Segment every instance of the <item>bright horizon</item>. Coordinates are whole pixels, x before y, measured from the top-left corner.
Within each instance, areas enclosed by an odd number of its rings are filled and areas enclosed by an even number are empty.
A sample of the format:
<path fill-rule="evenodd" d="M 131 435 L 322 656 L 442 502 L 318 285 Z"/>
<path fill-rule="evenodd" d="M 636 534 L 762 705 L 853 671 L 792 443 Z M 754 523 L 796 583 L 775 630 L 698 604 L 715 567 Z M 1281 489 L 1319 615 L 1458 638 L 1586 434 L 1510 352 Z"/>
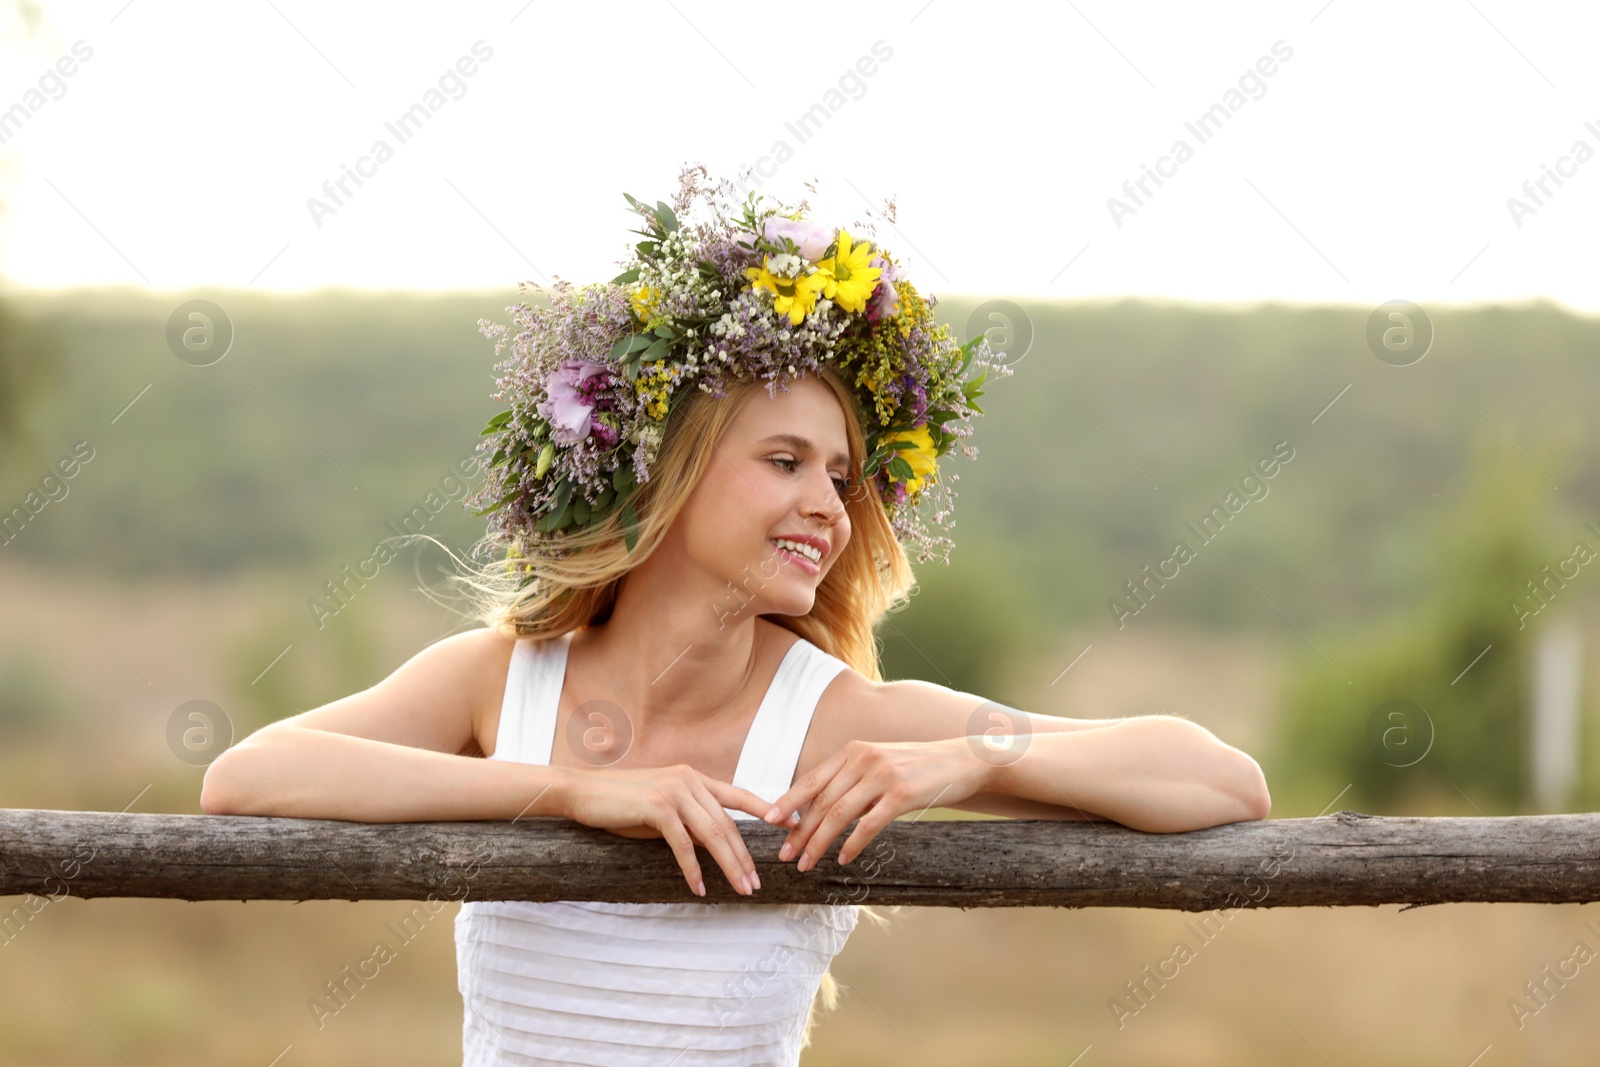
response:
<path fill-rule="evenodd" d="M 812 216 L 845 226 L 896 194 L 900 219 L 878 233 L 922 290 L 939 295 L 1371 307 L 1395 298 L 1432 306 L 1549 301 L 1577 314 L 1600 314 L 1600 272 L 1582 237 L 1600 229 L 1600 110 L 1582 42 L 1594 38 L 1600 14 L 1576 5 L 1422 4 L 1396 10 L 1338 0 L 1297 5 L 1239 4 L 1224 10 L 987 4 L 981 21 L 947 0 L 917 0 L 795 26 L 736 4 L 635 4 L 628 15 L 515 1 L 429 12 L 426 24 L 284 3 L 225 9 L 113 2 L 50 6 L 33 37 L 8 22 L 0 39 L 0 285 L 25 295 L 118 285 L 155 293 L 214 288 L 301 294 L 326 290 L 514 293 L 518 281 L 586 283 L 615 275 L 633 224 L 621 194 L 670 199 L 681 164 L 703 161 L 716 178 L 758 165 L 759 190 L 794 205 L 819 178 Z"/>

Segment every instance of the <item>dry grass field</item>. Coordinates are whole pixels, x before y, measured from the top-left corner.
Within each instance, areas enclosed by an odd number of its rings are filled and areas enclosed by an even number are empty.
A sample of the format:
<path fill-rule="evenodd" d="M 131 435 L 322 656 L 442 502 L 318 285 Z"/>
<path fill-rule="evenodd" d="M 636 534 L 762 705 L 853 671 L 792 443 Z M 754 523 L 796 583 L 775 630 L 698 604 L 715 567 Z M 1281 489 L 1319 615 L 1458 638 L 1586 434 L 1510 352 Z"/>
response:
<path fill-rule="evenodd" d="M 1594 1063 L 1600 996 L 1600 906 L 1451 905 L 1419 908 L 1273 909 L 1237 913 L 1205 943 L 1188 928 L 1195 915 L 1137 909 L 902 909 L 885 930 L 864 919 L 833 969 L 843 992 L 802 1061 L 811 1067 L 1308 1064 L 1451 1067 Z M 455 990 L 451 906 L 441 912 L 339 1012 L 318 1022 L 308 1004 L 343 967 L 365 957 L 407 905 L 400 902 L 220 903 L 68 899 L 44 907 L 0 946 L 0 1063 L 22 1067 L 70 1065 L 435 1065 L 459 1062 L 460 999 Z M 166 748 L 165 722 L 176 705 L 198 697 L 241 708 L 252 678 L 285 643 L 298 642 L 276 667 L 302 679 L 303 691 L 349 682 L 330 666 L 337 638 L 292 621 L 306 595 L 289 577 L 112 588 L 72 576 L 9 566 L 0 572 L 0 665 L 34 662 L 60 719 L 8 740 L 0 754 L 0 805 L 19 807 L 122 810 L 196 812 L 201 769 L 183 766 Z M 1150 630 L 1116 635 L 1061 634 L 1058 662 L 1016 666 L 1039 679 L 1027 709 L 1090 717 L 1163 710 L 1187 715 L 1252 753 L 1273 743 L 1274 648 L 1257 637 Z M 330 625 L 368 626 L 375 679 L 453 625 L 449 616 L 408 590 L 409 574 L 372 587 L 359 615 Z M 1118 1020 L 1110 1005 L 1125 985 L 1169 956 L 1180 938 L 1195 952 L 1137 1013 Z M 1520 1028 L 1508 1003 L 1546 968 L 1569 976 Z M 1090 642 L 1095 646 L 1052 686 L 1061 669 Z M 1463 813 L 1443 797 L 1429 814 Z M 1274 810 L 1273 817 L 1316 816 L 1314 810 Z M 1346 794 L 1337 806 L 1361 809 L 1361 798 Z"/>

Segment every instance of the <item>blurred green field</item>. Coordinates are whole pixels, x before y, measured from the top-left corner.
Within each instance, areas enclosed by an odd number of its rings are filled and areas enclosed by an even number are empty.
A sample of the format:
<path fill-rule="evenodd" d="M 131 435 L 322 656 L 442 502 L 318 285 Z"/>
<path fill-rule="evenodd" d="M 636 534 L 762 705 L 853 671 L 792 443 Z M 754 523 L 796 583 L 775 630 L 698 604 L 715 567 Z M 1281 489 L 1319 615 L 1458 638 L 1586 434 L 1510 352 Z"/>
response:
<path fill-rule="evenodd" d="M 1021 304 L 1032 322 L 1034 347 L 985 398 L 977 464 L 962 462 L 953 565 L 919 567 L 919 595 L 879 629 L 889 677 L 924 677 L 1032 711 L 1094 717 L 1161 711 L 1189 716 L 1261 760 L 1281 819 L 1346 808 L 1382 814 L 1489 815 L 1531 811 L 1522 764 L 1529 631 L 1518 630 L 1508 603 L 1600 515 L 1600 433 L 1588 408 L 1600 391 L 1600 324 L 1546 305 L 1442 311 L 1435 351 L 1410 369 L 1383 365 L 1363 346 L 1364 309 Z M 475 331 L 478 316 L 502 317 L 510 296 L 323 293 L 301 298 L 211 293 L 236 322 L 235 348 L 214 367 L 190 367 L 166 349 L 164 322 L 183 297 L 86 291 L 21 304 L 34 330 L 58 338 L 54 384 L 23 408 L 25 440 L 5 447 L 0 506 L 10 508 L 79 440 L 92 441 L 96 455 L 0 554 L 0 804 L 17 808 L 196 812 L 201 773 L 167 750 L 167 720 L 188 699 L 218 703 L 239 734 L 375 683 L 425 645 L 465 624 L 417 590 L 446 595 L 438 550 L 405 553 L 322 626 L 306 603 L 440 482 L 492 412 L 492 349 Z M 1507 1001 L 1571 953 L 1600 906 L 1449 905 L 1415 909 L 1273 909 L 1243 914 L 1120 1030 L 1107 1003 L 1184 935 L 1188 914 L 1121 909 L 907 909 L 884 931 L 863 920 L 834 969 L 845 990 L 805 1064 L 1072 1064 L 1155 1063 L 1507 1064 L 1590 1063 L 1600 980 L 1586 967 L 1520 1030 Z M 0 1064 L 272 1064 L 388 1063 L 447 1063 L 460 1057 L 450 907 L 344 1011 L 317 1030 L 306 1002 L 346 964 L 365 956 L 401 903 L 68 901 L 49 905 L 0 948 Z M 1122 629 L 1106 604 L 1281 439 L 1297 451 L 1256 501 Z M 1436 712 L 1439 748 L 1415 768 L 1376 761 L 1363 731 L 1377 701 L 1409 695 Z M 1600 807 L 1594 640 L 1586 641 L 1580 783 L 1569 809 Z M 1583 573 L 1555 601 L 1595 634 L 1597 580 Z M 480 529 L 458 504 L 427 531 L 461 552 Z M 964 328 L 977 302 L 950 300 L 940 310 Z"/>

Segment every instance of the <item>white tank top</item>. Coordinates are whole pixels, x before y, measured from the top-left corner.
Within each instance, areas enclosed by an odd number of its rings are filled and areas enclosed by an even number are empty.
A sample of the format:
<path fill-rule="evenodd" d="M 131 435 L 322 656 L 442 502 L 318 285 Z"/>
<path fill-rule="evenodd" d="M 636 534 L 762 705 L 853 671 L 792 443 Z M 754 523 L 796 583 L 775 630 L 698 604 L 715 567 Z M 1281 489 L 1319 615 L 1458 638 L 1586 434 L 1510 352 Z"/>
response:
<path fill-rule="evenodd" d="M 464 1000 L 463 1066 L 577 1064 L 593 1067 L 700 1067 L 704 1065 L 796 1067 L 803 1031 L 822 976 L 857 924 L 858 905 L 466 901 L 455 919 L 459 988 Z M 846 663 L 800 637 L 788 650 L 751 724 L 732 783 L 774 801 L 792 785 L 800 752 L 821 693 Z M 549 641 L 521 638 L 513 649 L 493 758 L 548 766 L 571 633 Z M 707 880 L 726 877 L 702 849 L 701 864 Z M 724 808 L 735 820 L 754 820 L 753 814 Z"/>

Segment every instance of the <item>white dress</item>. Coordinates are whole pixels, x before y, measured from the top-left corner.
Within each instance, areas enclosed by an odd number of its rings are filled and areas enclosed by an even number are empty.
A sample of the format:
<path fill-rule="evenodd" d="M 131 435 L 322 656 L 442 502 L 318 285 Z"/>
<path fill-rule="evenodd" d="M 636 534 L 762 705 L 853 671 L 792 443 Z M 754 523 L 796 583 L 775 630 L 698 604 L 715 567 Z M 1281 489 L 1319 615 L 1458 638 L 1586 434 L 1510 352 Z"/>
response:
<path fill-rule="evenodd" d="M 823 974 L 857 924 L 858 905 L 466 901 L 455 919 L 459 988 L 464 1000 L 463 1066 L 575 1064 L 605 1067 L 796 1066 L 806 1019 Z M 790 787 L 810 721 L 823 689 L 847 664 L 800 637 L 790 646 L 753 720 L 732 783 L 773 801 Z M 493 758 L 548 765 L 570 641 L 570 633 L 547 642 L 524 638 L 513 649 Z M 707 854 L 700 858 L 707 882 L 724 875 Z M 742 811 L 724 808 L 736 821 L 756 818 Z"/>

